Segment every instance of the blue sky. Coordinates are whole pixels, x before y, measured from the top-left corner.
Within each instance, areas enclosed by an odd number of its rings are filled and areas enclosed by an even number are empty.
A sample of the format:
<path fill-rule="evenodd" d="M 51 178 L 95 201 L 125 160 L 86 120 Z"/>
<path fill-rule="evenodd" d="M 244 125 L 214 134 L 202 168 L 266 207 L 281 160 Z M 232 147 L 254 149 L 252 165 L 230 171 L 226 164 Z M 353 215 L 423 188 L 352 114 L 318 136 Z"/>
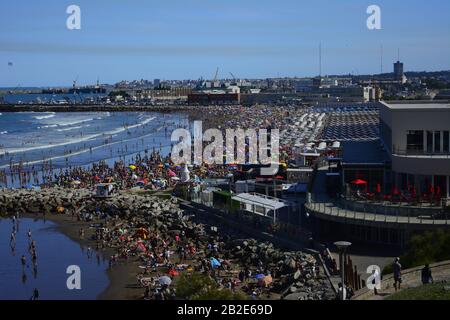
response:
<path fill-rule="evenodd" d="M 7 1 L 0 2 L 0 86 L 29 86 L 68 85 L 77 77 L 80 84 L 94 83 L 99 75 L 101 82 L 111 83 L 125 79 L 193 79 L 213 77 L 216 67 L 220 68 L 219 77 L 230 77 L 229 72 L 243 78 L 262 78 L 278 76 L 313 76 L 319 73 L 318 52 L 319 42 L 323 47 L 323 74 L 355 74 L 376 73 L 380 72 L 380 46 L 384 47 L 384 71 L 391 71 L 399 47 L 406 70 L 450 70 L 450 2 L 445 0 L 308 0 L 229 0 L 225 1 L 207 0 L 49 0 L 29 1 L 21 0 Z M 81 7 L 81 30 L 67 30 L 66 25 L 66 8 L 73 3 Z M 382 12 L 382 30 L 368 30 L 366 8 L 372 4 L 380 5 Z"/>

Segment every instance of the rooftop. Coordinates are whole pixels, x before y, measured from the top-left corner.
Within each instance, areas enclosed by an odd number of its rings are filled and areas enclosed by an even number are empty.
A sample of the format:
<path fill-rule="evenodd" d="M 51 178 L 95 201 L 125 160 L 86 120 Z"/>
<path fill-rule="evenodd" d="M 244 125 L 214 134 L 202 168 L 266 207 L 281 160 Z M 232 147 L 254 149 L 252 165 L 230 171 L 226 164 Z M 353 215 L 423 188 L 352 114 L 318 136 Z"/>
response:
<path fill-rule="evenodd" d="M 450 110 L 450 104 L 446 103 L 415 103 L 395 104 L 391 104 L 387 103 L 386 106 L 391 109 L 394 110 L 446 110 Z"/>

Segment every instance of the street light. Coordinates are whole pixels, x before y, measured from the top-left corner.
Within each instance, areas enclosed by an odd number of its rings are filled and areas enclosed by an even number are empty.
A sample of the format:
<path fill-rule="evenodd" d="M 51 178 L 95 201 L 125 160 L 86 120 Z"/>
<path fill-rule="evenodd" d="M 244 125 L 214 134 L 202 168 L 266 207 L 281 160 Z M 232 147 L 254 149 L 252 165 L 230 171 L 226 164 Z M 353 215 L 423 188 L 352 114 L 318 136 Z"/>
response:
<path fill-rule="evenodd" d="M 334 243 L 334 245 L 338 248 L 339 252 L 339 259 L 341 275 L 341 282 L 342 286 L 341 295 L 341 300 L 345 300 L 345 294 L 344 296 L 345 286 L 345 278 L 344 265 L 344 261 L 343 257 L 345 254 L 348 247 L 352 245 L 352 243 L 345 241 L 339 241 Z"/>

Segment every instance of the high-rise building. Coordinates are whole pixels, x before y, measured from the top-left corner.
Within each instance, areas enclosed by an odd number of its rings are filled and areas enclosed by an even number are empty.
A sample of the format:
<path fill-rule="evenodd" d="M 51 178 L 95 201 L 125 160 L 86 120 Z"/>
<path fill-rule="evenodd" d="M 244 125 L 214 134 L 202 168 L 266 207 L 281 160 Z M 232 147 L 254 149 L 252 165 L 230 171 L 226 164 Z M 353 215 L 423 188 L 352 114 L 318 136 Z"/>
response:
<path fill-rule="evenodd" d="M 404 73 L 404 65 L 400 61 L 396 61 L 398 62 L 394 63 L 394 76 L 395 80 L 399 81 L 403 81 Z"/>
<path fill-rule="evenodd" d="M 155 86 L 153 87 L 159 87 L 161 82 L 160 79 L 154 79 L 153 85 Z"/>

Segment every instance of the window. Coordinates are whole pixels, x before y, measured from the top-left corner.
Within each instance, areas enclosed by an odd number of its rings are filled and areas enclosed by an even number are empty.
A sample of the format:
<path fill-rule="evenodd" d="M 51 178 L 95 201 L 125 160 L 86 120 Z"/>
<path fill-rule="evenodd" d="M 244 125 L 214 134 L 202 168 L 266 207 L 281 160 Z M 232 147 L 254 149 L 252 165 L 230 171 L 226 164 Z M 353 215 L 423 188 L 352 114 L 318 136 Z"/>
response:
<path fill-rule="evenodd" d="M 407 134 L 407 151 L 410 152 L 422 152 L 424 148 L 423 147 L 423 131 L 408 131 Z"/>
<path fill-rule="evenodd" d="M 434 149 L 435 153 L 440 153 L 441 151 L 441 132 L 439 131 L 435 131 L 434 135 L 435 141 L 434 140 L 435 147 Z"/>
<path fill-rule="evenodd" d="M 433 132 L 431 131 L 427 131 L 427 153 L 433 153 Z"/>
<path fill-rule="evenodd" d="M 443 134 L 443 152 L 446 153 L 450 153 L 450 146 L 449 131 L 444 131 Z"/>

